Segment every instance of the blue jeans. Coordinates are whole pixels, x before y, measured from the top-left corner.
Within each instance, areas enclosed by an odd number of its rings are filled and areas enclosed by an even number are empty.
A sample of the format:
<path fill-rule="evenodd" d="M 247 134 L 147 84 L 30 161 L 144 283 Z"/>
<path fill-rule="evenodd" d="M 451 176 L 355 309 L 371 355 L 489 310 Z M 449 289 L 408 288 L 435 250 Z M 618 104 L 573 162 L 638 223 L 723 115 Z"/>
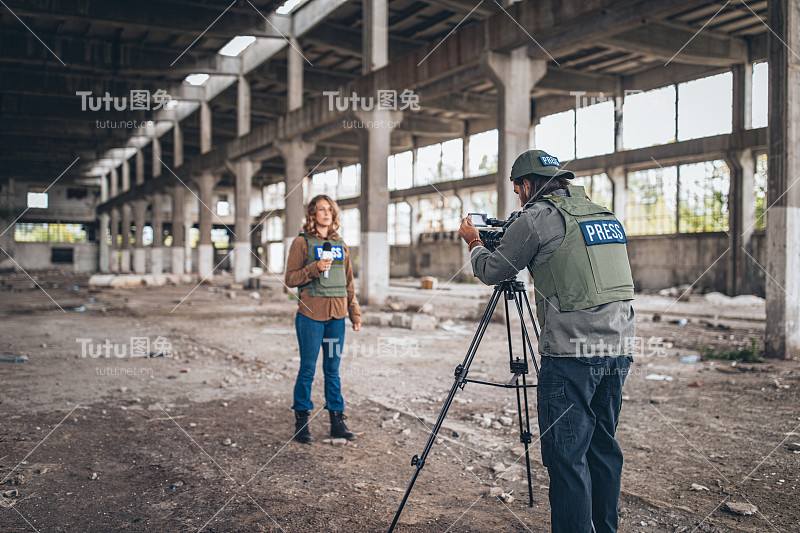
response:
<path fill-rule="evenodd" d="M 601 533 L 616 532 L 618 525 L 618 506 L 623 459 L 622 451 L 615 438 L 622 400 L 622 388 L 632 360 L 627 357 L 543 357 L 537 386 L 537 405 L 543 463 L 548 469 L 550 480 L 549 497 L 551 508 L 552 532 L 557 533 Z"/>
<path fill-rule="evenodd" d="M 322 321 L 315 321 L 297 312 L 295 323 L 300 353 L 300 366 L 294 390 L 294 397 L 293 410 L 312 410 L 314 406 L 311 400 L 311 390 L 316 368 L 317 359 L 321 348 L 323 353 L 323 369 L 325 381 L 324 385 L 325 397 L 328 409 L 334 411 L 344 411 L 339 372 L 345 329 L 345 318 Z"/>

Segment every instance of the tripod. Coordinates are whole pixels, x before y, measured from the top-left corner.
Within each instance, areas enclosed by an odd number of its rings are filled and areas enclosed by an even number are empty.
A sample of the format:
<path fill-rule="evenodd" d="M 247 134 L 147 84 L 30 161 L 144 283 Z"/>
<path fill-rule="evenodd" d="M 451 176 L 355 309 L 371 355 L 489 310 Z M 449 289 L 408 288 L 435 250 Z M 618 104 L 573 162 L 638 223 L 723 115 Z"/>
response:
<path fill-rule="evenodd" d="M 454 373 L 455 379 L 422 454 L 413 456 L 411 463 L 416 469 L 400 504 L 388 533 L 394 530 L 416 480 L 425 464 L 426 460 L 458 389 L 463 389 L 467 383 L 473 383 L 516 390 L 518 420 L 520 431 L 520 441 L 524 444 L 529 498 L 529 506 L 533 507 L 529 446 L 532 441 L 530 426 L 527 389 L 537 386 L 527 384 L 525 376 L 529 373 L 527 355 L 529 351 L 537 376 L 539 369 L 525 323 L 523 305 L 523 301 L 533 324 L 534 330 L 538 341 L 539 333 L 523 282 L 512 279 L 503 281 L 496 285 L 478 326 L 477 330 L 463 362 L 456 367 Z M 504 299 L 510 370 L 513 375 L 508 383 L 493 383 L 467 378 L 470 366 L 500 298 Z M 512 345 L 509 304 L 512 299 L 520 318 L 521 330 L 523 340 L 522 351 L 522 358 L 514 357 Z M 524 404 L 524 421 L 522 409 Z"/>

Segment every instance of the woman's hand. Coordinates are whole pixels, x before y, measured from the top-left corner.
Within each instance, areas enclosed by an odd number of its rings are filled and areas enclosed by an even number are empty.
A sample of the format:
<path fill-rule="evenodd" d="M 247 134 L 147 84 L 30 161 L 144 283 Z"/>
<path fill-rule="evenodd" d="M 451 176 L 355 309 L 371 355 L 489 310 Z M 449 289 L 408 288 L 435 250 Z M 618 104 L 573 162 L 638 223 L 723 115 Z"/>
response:
<path fill-rule="evenodd" d="M 333 261 L 333 259 L 320 259 L 316 261 L 316 264 L 318 271 L 322 272 L 330 269 L 330 267 Z"/>
<path fill-rule="evenodd" d="M 358 320 L 354 322 L 353 321 L 353 326 L 352 326 L 354 331 L 359 331 L 361 326 L 361 322 L 362 321 Z"/>

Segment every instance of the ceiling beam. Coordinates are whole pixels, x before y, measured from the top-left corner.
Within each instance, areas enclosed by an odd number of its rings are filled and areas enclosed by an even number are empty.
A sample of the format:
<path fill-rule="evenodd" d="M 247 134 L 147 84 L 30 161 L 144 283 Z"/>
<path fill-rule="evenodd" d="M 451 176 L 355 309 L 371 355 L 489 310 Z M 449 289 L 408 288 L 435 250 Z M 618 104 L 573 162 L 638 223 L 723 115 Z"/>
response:
<path fill-rule="evenodd" d="M 656 21 L 600 40 L 601 44 L 620 51 L 647 55 L 669 63 L 673 61 L 680 63 L 713 66 L 725 66 L 737 63 L 742 63 L 748 61 L 748 44 L 746 40 L 714 32 L 708 29 L 698 32 L 698 28 L 686 25 L 663 21 Z"/>

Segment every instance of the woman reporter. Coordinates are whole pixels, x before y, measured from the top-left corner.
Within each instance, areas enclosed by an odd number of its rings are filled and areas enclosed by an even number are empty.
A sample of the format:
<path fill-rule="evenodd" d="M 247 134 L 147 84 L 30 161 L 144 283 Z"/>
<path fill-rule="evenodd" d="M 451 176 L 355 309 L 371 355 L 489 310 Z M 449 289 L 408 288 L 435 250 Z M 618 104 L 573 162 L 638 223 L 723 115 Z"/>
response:
<path fill-rule="evenodd" d="M 294 389 L 295 433 L 294 440 L 306 444 L 313 442 L 308 426 L 309 414 L 312 409 L 311 390 L 320 348 L 323 353 L 324 386 L 326 405 L 330 415 L 331 437 L 352 440 L 356 436 L 345 426 L 344 402 L 342 397 L 339 370 L 345 331 L 345 315 L 349 315 L 354 331 L 359 331 L 361 324 L 361 310 L 355 296 L 352 268 L 348 248 L 339 235 L 339 210 L 335 202 L 327 195 L 317 195 L 307 205 L 302 233 L 292 242 L 287 259 L 285 282 L 288 287 L 299 287 L 299 301 L 295 324 L 300 354 L 300 366 Z M 323 250 L 327 248 L 330 243 L 329 258 L 323 258 Z"/>

